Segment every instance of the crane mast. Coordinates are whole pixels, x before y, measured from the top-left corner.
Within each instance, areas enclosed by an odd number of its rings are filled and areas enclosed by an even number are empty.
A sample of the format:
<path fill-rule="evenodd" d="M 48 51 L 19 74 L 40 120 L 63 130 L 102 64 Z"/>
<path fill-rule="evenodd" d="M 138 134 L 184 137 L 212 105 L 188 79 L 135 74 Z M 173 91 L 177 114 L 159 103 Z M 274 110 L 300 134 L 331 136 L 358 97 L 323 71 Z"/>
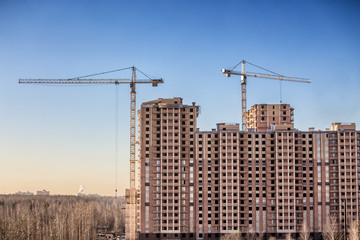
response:
<path fill-rule="evenodd" d="M 87 78 L 82 80 L 82 77 L 77 78 L 63 79 L 19 79 L 19 84 L 63 84 L 74 85 L 81 84 L 79 85 L 102 84 L 113 84 L 117 85 L 122 84 L 129 84 L 131 89 L 130 96 L 130 160 L 129 158 L 130 166 L 130 208 L 129 237 L 130 240 L 135 240 L 136 236 L 136 197 L 137 193 L 136 188 L 136 87 L 135 89 L 136 84 L 147 84 L 151 83 L 153 87 L 157 87 L 159 83 L 164 83 L 163 79 L 148 79 L 142 80 L 136 78 L 136 68 L 131 66 L 132 72 L 131 79 L 91 79 Z M 85 76 L 85 77 L 103 74 L 105 73 L 101 73 Z M 119 70 L 109 71 L 112 72 Z"/>
<path fill-rule="evenodd" d="M 271 79 L 280 81 L 280 102 L 282 102 L 281 99 L 281 85 L 282 81 L 298 82 L 305 83 L 311 83 L 310 79 L 285 76 L 281 75 L 265 69 L 254 64 L 247 62 L 243 60 L 233 68 L 231 70 L 227 69 L 222 69 L 222 73 L 223 73 L 227 76 L 225 77 L 229 77 L 232 75 L 240 75 L 241 77 L 241 103 L 242 111 L 241 109 L 242 117 L 242 130 L 245 131 L 246 129 L 246 124 L 245 113 L 247 110 L 247 96 L 246 89 L 247 81 L 247 77 L 255 77 L 260 78 Z M 262 69 L 270 72 L 275 74 L 277 75 L 270 74 L 258 73 L 246 72 L 245 69 L 245 63 L 248 63 L 254 66 L 258 67 Z M 236 71 L 232 71 L 241 63 L 241 72 Z"/>
<path fill-rule="evenodd" d="M 136 229 L 136 158 L 136 119 L 136 91 L 135 87 L 136 75 L 136 71 L 134 67 L 132 67 L 132 79 L 131 77 L 132 82 L 130 85 L 131 89 L 130 98 L 130 235 L 130 240 L 135 240 L 136 236 L 135 237 Z"/>
<path fill-rule="evenodd" d="M 247 105 L 246 90 L 246 83 L 247 77 L 245 73 L 245 62 L 243 59 L 242 63 L 241 74 L 241 93 L 242 117 L 242 130 L 244 131 L 246 126 L 245 125 L 245 113 L 247 109 Z"/>

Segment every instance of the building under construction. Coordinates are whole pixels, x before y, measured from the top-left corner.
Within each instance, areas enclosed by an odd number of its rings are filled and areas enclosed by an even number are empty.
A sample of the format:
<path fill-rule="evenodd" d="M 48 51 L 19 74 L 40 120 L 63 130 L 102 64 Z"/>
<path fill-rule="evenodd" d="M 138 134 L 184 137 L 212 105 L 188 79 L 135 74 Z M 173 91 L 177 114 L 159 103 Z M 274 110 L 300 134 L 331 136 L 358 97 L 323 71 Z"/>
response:
<path fill-rule="evenodd" d="M 294 128 L 293 121 L 294 109 L 287 104 L 263 104 L 255 105 L 245 113 L 246 131 L 241 131 L 238 124 L 218 123 L 216 129 L 209 131 L 200 131 L 197 125 L 199 108 L 195 103 L 184 105 L 181 98 L 172 99 L 159 99 L 142 104 L 140 112 L 140 124 L 141 133 L 139 238 L 144 239 L 218 239 L 225 233 L 256 233 L 268 237 L 273 236 L 283 240 L 286 234 L 291 233 L 294 239 L 305 226 L 315 239 L 321 239 L 321 235 L 332 221 L 337 221 L 343 230 L 354 220 L 359 220 L 360 188 L 360 131 L 356 131 L 355 124 L 341 123 L 333 123 L 330 130 L 316 131 L 312 128 L 307 131 L 300 131 Z"/>

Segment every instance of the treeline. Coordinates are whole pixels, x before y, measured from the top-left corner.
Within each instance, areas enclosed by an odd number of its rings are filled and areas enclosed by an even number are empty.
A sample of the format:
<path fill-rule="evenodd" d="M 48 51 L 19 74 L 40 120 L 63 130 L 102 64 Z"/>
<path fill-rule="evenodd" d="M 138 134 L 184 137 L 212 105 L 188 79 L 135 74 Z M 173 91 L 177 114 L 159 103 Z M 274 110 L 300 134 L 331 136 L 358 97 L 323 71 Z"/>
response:
<path fill-rule="evenodd" d="M 325 227 L 321 235 L 321 239 L 326 240 L 360 240 L 360 236 L 359 232 L 360 228 L 359 222 L 356 220 L 350 222 L 346 231 L 342 228 L 338 219 L 334 216 L 329 216 L 329 223 Z M 267 239 L 263 233 L 243 233 L 240 232 L 236 233 L 229 233 L 221 236 L 220 240 L 260 240 Z M 307 225 L 303 222 L 300 232 L 296 234 L 290 233 L 285 234 L 285 240 L 291 240 L 295 239 L 300 240 L 312 240 L 313 238 L 311 234 Z M 270 236 L 267 240 L 276 240 L 276 236 Z"/>
<path fill-rule="evenodd" d="M 0 239 L 7 240 L 19 239 L 34 240 L 46 240 L 50 239 L 55 240 L 73 240 L 71 239 L 83 240 L 96 239 L 99 231 L 103 231 L 120 233 L 125 231 L 125 200 L 121 197 L 116 198 L 112 197 L 60 196 L 31 196 L 9 195 L 0 195 Z"/>

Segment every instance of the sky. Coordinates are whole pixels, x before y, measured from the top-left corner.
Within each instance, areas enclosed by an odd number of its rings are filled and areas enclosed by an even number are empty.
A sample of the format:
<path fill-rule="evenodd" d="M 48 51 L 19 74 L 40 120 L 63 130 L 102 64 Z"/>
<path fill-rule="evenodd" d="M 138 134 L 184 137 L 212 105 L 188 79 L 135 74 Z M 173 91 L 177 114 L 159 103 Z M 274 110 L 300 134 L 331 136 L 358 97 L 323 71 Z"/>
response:
<path fill-rule="evenodd" d="M 146 84 L 137 87 L 137 108 L 143 102 L 160 98 L 182 97 L 185 104 L 197 103 L 202 109 L 197 123 L 200 130 L 211 130 L 218 122 L 232 123 L 241 121 L 241 102 L 240 77 L 226 78 L 221 72 L 221 68 L 231 68 L 243 59 L 283 75 L 310 78 L 311 84 L 283 82 L 282 87 L 282 101 L 295 107 L 295 127 L 301 130 L 329 128 L 332 122 L 354 122 L 360 128 L 360 3 L 356 1 L 304 1 L 286 0 L 263 1 L 254 0 L 192 1 L 161 0 L 145 1 L 101 0 L 85 1 L 0 0 L 0 195 L 24 191 L 50 190 L 52 194 L 77 194 L 80 185 L 84 186 L 84 192 L 112 196 L 117 185 L 121 196 L 129 185 L 129 108 L 130 88 L 126 85 L 119 86 L 118 170 L 116 169 L 115 144 L 116 87 L 111 85 L 74 86 L 18 85 L 18 78 L 69 78 L 127 67 L 134 66 L 154 78 L 163 78 L 165 83 L 154 89 Z M 280 103 L 279 85 L 278 81 L 256 78 L 248 78 L 247 89 L 248 108 L 254 104 L 267 103 Z M 105 78 L 131 78 L 130 70 L 101 76 Z M 247 64 L 245 70 L 253 72 L 264 72 Z"/>

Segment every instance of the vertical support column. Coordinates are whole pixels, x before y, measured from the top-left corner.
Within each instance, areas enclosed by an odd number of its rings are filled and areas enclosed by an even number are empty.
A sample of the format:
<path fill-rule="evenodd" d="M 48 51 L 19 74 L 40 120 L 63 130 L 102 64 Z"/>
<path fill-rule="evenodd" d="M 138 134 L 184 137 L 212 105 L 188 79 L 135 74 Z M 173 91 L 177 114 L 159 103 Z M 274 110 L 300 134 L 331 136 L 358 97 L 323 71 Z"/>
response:
<path fill-rule="evenodd" d="M 247 108 L 246 89 L 246 75 L 241 75 L 241 92 L 242 110 L 242 131 L 244 131 L 246 130 L 245 113 Z M 241 73 L 244 74 L 245 74 L 245 62 L 243 59 L 242 64 L 242 68 Z"/>
<path fill-rule="evenodd" d="M 136 169 L 136 147 L 135 149 L 136 141 L 136 93 L 135 86 L 136 76 L 135 67 L 132 67 L 132 82 L 130 85 L 131 89 L 130 100 L 130 232 L 129 237 L 130 235 L 130 240 L 135 240 L 136 236 L 136 181 L 136 177 L 135 173 Z"/>

